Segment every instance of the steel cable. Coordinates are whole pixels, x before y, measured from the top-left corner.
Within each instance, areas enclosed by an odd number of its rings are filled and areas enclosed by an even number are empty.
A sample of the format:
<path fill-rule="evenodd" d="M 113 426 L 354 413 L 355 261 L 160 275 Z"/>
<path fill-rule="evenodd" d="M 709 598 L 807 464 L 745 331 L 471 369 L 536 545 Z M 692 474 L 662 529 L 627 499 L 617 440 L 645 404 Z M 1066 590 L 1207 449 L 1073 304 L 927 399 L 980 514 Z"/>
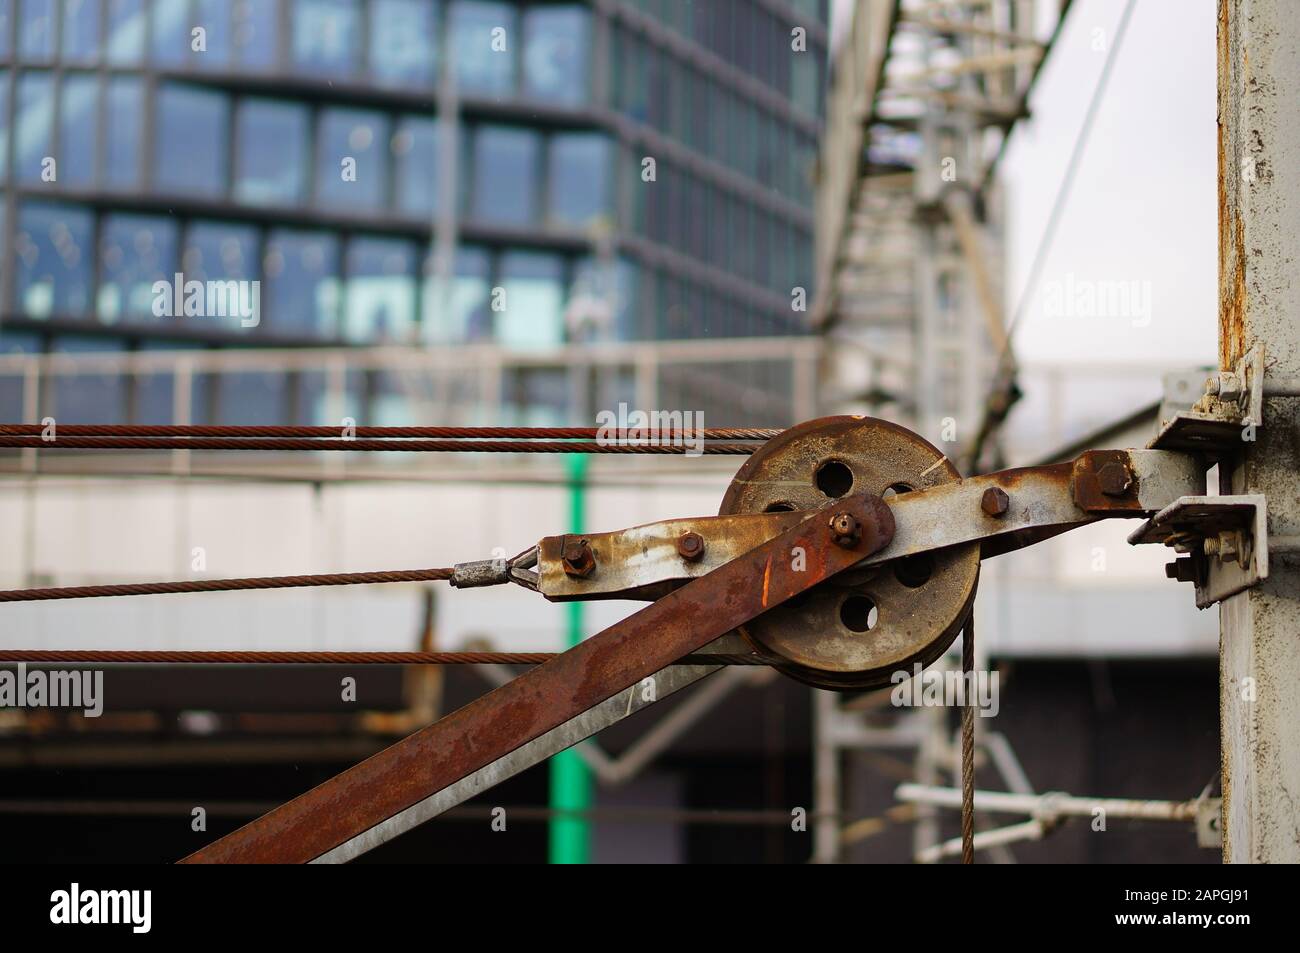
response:
<path fill-rule="evenodd" d="M 0 663 L 135 664 L 240 664 L 247 665 L 280 664 L 444 665 L 473 664 L 533 665 L 546 663 L 560 653 L 542 652 L 494 652 L 310 651 L 169 651 L 147 650 L 0 650 Z M 677 664 L 767 666 L 771 661 L 759 655 L 731 653 L 693 653 L 678 660 Z"/>
<path fill-rule="evenodd" d="M 348 437 L 368 438 L 499 439 L 605 439 L 624 441 L 644 438 L 644 432 L 624 429 L 609 430 L 593 427 L 508 427 L 359 426 L 346 429 Z M 93 437 L 231 437 L 254 438 L 329 437 L 342 438 L 346 428 L 319 426 L 158 425 L 74 424 L 57 423 L 54 428 L 55 435 Z M 659 443 L 683 439 L 765 441 L 781 433 L 779 428 L 702 428 L 698 430 L 662 430 L 657 432 Z M 19 436 L 42 436 L 46 428 L 41 424 L 12 424 L 0 424 L 0 435 Z"/>
<path fill-rule="evenodd" d="M 973 688 L 974 654 L 973 609 L 965 625 L 962 641 L 962 665 L 966 696 L 961 715 L 961 771 L 962 797 L 961 820 L 962 864 L 974 864 L 974 735 L 975 701 Z"/>
<path fill-rule="evenodd" d="M 0 591 L 0 602 L 38 601 L 82 598 L 304 587 L 432 581 L 447 581 L 452 577 L 453 568 L 433 568 L 420 570 L 408 570 L 196 580 L 5 590 Z"/>
<path fill-rule="evenodd" d="M 58 436 L 50 439 L 27 435 L 0 435 L 0 448 L 51 449 L 177 450 L 326 451 L 534 453 L 665 454 L 689 455 L 697 450 L 706 455 L 749 455 L 759 447 L 759 443 L 701 443 L 693 446 L 684 442 L 627 443 L 586 441 L 468 440 L 309 438 L 224 438 L 204 437 Z"/>

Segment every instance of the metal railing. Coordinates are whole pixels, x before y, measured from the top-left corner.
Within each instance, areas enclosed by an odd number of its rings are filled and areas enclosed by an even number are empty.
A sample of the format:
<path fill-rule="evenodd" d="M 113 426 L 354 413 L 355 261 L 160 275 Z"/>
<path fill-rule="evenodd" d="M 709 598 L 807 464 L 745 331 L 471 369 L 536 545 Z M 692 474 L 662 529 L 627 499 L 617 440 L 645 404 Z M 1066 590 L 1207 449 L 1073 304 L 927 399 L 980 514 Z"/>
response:
<path fill-rule="evenodd" d="M 706 425 L 781 427 L 816 416 L 825 340 L 813 336 L 567 345 L 549 349 L 509 350 L 493 344 L 433 349 L 387 346 L 371 348 L 249 349 L 13 354 L 0 356 L 0 416 L 9 422 L 120 423 L 189 424 L 203 423 L 348 425 L 599 425 L 598 412 L 626 410 L 707 412 Z M 37 450 L 18 453 L 22 471 L 44 470 Z M 172 471 L 186 472 L 191 451 L 174 451 Z M 875 366 L 900 363 L 891 355 L 862 353 Z"/>

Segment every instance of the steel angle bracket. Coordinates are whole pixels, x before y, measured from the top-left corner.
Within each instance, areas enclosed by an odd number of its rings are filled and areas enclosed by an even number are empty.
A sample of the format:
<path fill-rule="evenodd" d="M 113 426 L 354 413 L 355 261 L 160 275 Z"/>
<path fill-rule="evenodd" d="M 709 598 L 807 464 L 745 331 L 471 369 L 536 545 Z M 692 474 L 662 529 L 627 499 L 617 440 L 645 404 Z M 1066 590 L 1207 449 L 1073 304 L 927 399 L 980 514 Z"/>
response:
<path fill-rule="evenodd" d="M 1194 582 L 1197 608 L 1204 609 L 1267 578 L 1269 570 L 1266 501 L 1262 494 L 1246 495 L 1200 496 L 1182 496 L 1150 518 L 1127 539 L 1132 544 L 1161 543 L 1187 555 L 1167 565 L 1169 578 Z"/>
<path fill-rule="evenodd" d="M 1161 421 L 1159 431 L 1148 446 L 1152 449 L 1188 451 L 1202 453 L 1214 461 L 1235 455 L 1240 449 L 1246 428 L 1261 426 L 1264 394 L 1264 354 L 1262 345 L 1257 345 L 1230 371 L 1222 371 L 1208 380 L 1205 394 L 1188 410 L 1180 411 Z"/>
<path fill-rule="evenodd" d="M 893 514 L 878 496 L 863 494 L 845 498 L 826 510 L 811 513 L 790 528 L 668 594 L 598 634 L 187 857 L 182 862 L 305 863 L 332 855 L 344 860 L 408 828 L 381 826 L 398 815 L 429 817 L 439 812 L 438 797 L 464 781 L 478 779 L 480 791 L 510 773 L 506 770 L 494 779 L 489 769 L 544 735 L 554 742 L 553 750 L 529 754 L 539 760 L 579 739 L 556 731 L 687 655 L 887 546 L 895 536 Z M 852 521 L 854 533 L 844 533 L 845 517 Z M 364 837 L 371 841 L 353 850 L 350 846 Z"/>

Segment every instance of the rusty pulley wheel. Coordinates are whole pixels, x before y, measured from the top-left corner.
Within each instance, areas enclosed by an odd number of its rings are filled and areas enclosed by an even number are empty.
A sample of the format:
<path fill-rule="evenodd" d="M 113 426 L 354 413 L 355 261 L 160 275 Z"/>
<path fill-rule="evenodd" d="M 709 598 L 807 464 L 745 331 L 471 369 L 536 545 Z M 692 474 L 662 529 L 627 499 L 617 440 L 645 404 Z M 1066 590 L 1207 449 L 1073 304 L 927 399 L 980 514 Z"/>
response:
<path fill-rule="evenodd" d="M 972 606 L 979 574 L 980 545 L 976 542 L 869 568 L 847 570 L 798 598 L 758 617 L 741 630 L 754 647 L 781 660 L 777 667 L 798 680 L 819 687 L 842 690 L 861 690 L 887 686 L 896 671 L 911 673 L 914 663 L 929 665 L 953 642 Z M 725 494 L 720 514 L 731 514 L 828 508 L 847 494 L 867 492 L 885 497 L 959 480 L 959 473 L 938 449 L 916 434 L 886 421 L 865 417 L 838 416 L 804 422 L 768 442 L 742 466 Z"/>

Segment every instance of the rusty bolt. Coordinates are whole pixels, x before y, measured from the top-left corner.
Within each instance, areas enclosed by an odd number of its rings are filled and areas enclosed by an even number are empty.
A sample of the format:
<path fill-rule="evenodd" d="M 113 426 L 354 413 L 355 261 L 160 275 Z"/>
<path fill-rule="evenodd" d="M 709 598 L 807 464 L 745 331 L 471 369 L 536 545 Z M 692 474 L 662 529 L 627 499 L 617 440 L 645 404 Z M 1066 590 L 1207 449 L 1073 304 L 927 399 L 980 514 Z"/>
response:
<path fill-rule="evenodd" d="M 1182 582 L 1196 582 L 1196 576 L 1195 569 L 1191 558 L 1180 558 L 1167 564 L 1165 568 L 1167 577 Z"/>
<path fill-rule="evenodd" d="M 981 500 L 981 507 L 984 513 L 990 516 L 999 518 L 1005 515 L 1009 508 L 1009 495 L 999 487 L 990 487 L 984 491 Z"/>
<path fill-rule="evenodd" d="M 1124 496 L 1129 490 L 1133 483 L 1132 475 L 1127 465 L 1116 460 L 1105 464 L 1098 470 L 1098 480 L 1101 491 L 1105 496 L 1118 497 Z"/>
<path fill-rule="evenodd" d="M 857 544 L 860 538 L 861 530 L 858 520 L 850 513 L 842 512 L 832 515 L 830 522 L 830 527 L 834 542 L 838 545 L 845 548 L 851 548 Z"/>
<path fill-rule="evenodd" d="M 562 560 L 564 572 L 570 577 L 581 578 L 589 577 L 595 569 L 596 565 L 594 555 L 587 540 L 582 538 L 570 537 L 565 540 L 562 551 Z"/>
<path fill-rule="evenodd" d="M 705 546 L 703 538 L 697 533 L 693 531 L 689 531 L 682 534 L 677 541 L 677 551 L 683 559 L 693 562 L 698 561 L 703 557 Z"/>

